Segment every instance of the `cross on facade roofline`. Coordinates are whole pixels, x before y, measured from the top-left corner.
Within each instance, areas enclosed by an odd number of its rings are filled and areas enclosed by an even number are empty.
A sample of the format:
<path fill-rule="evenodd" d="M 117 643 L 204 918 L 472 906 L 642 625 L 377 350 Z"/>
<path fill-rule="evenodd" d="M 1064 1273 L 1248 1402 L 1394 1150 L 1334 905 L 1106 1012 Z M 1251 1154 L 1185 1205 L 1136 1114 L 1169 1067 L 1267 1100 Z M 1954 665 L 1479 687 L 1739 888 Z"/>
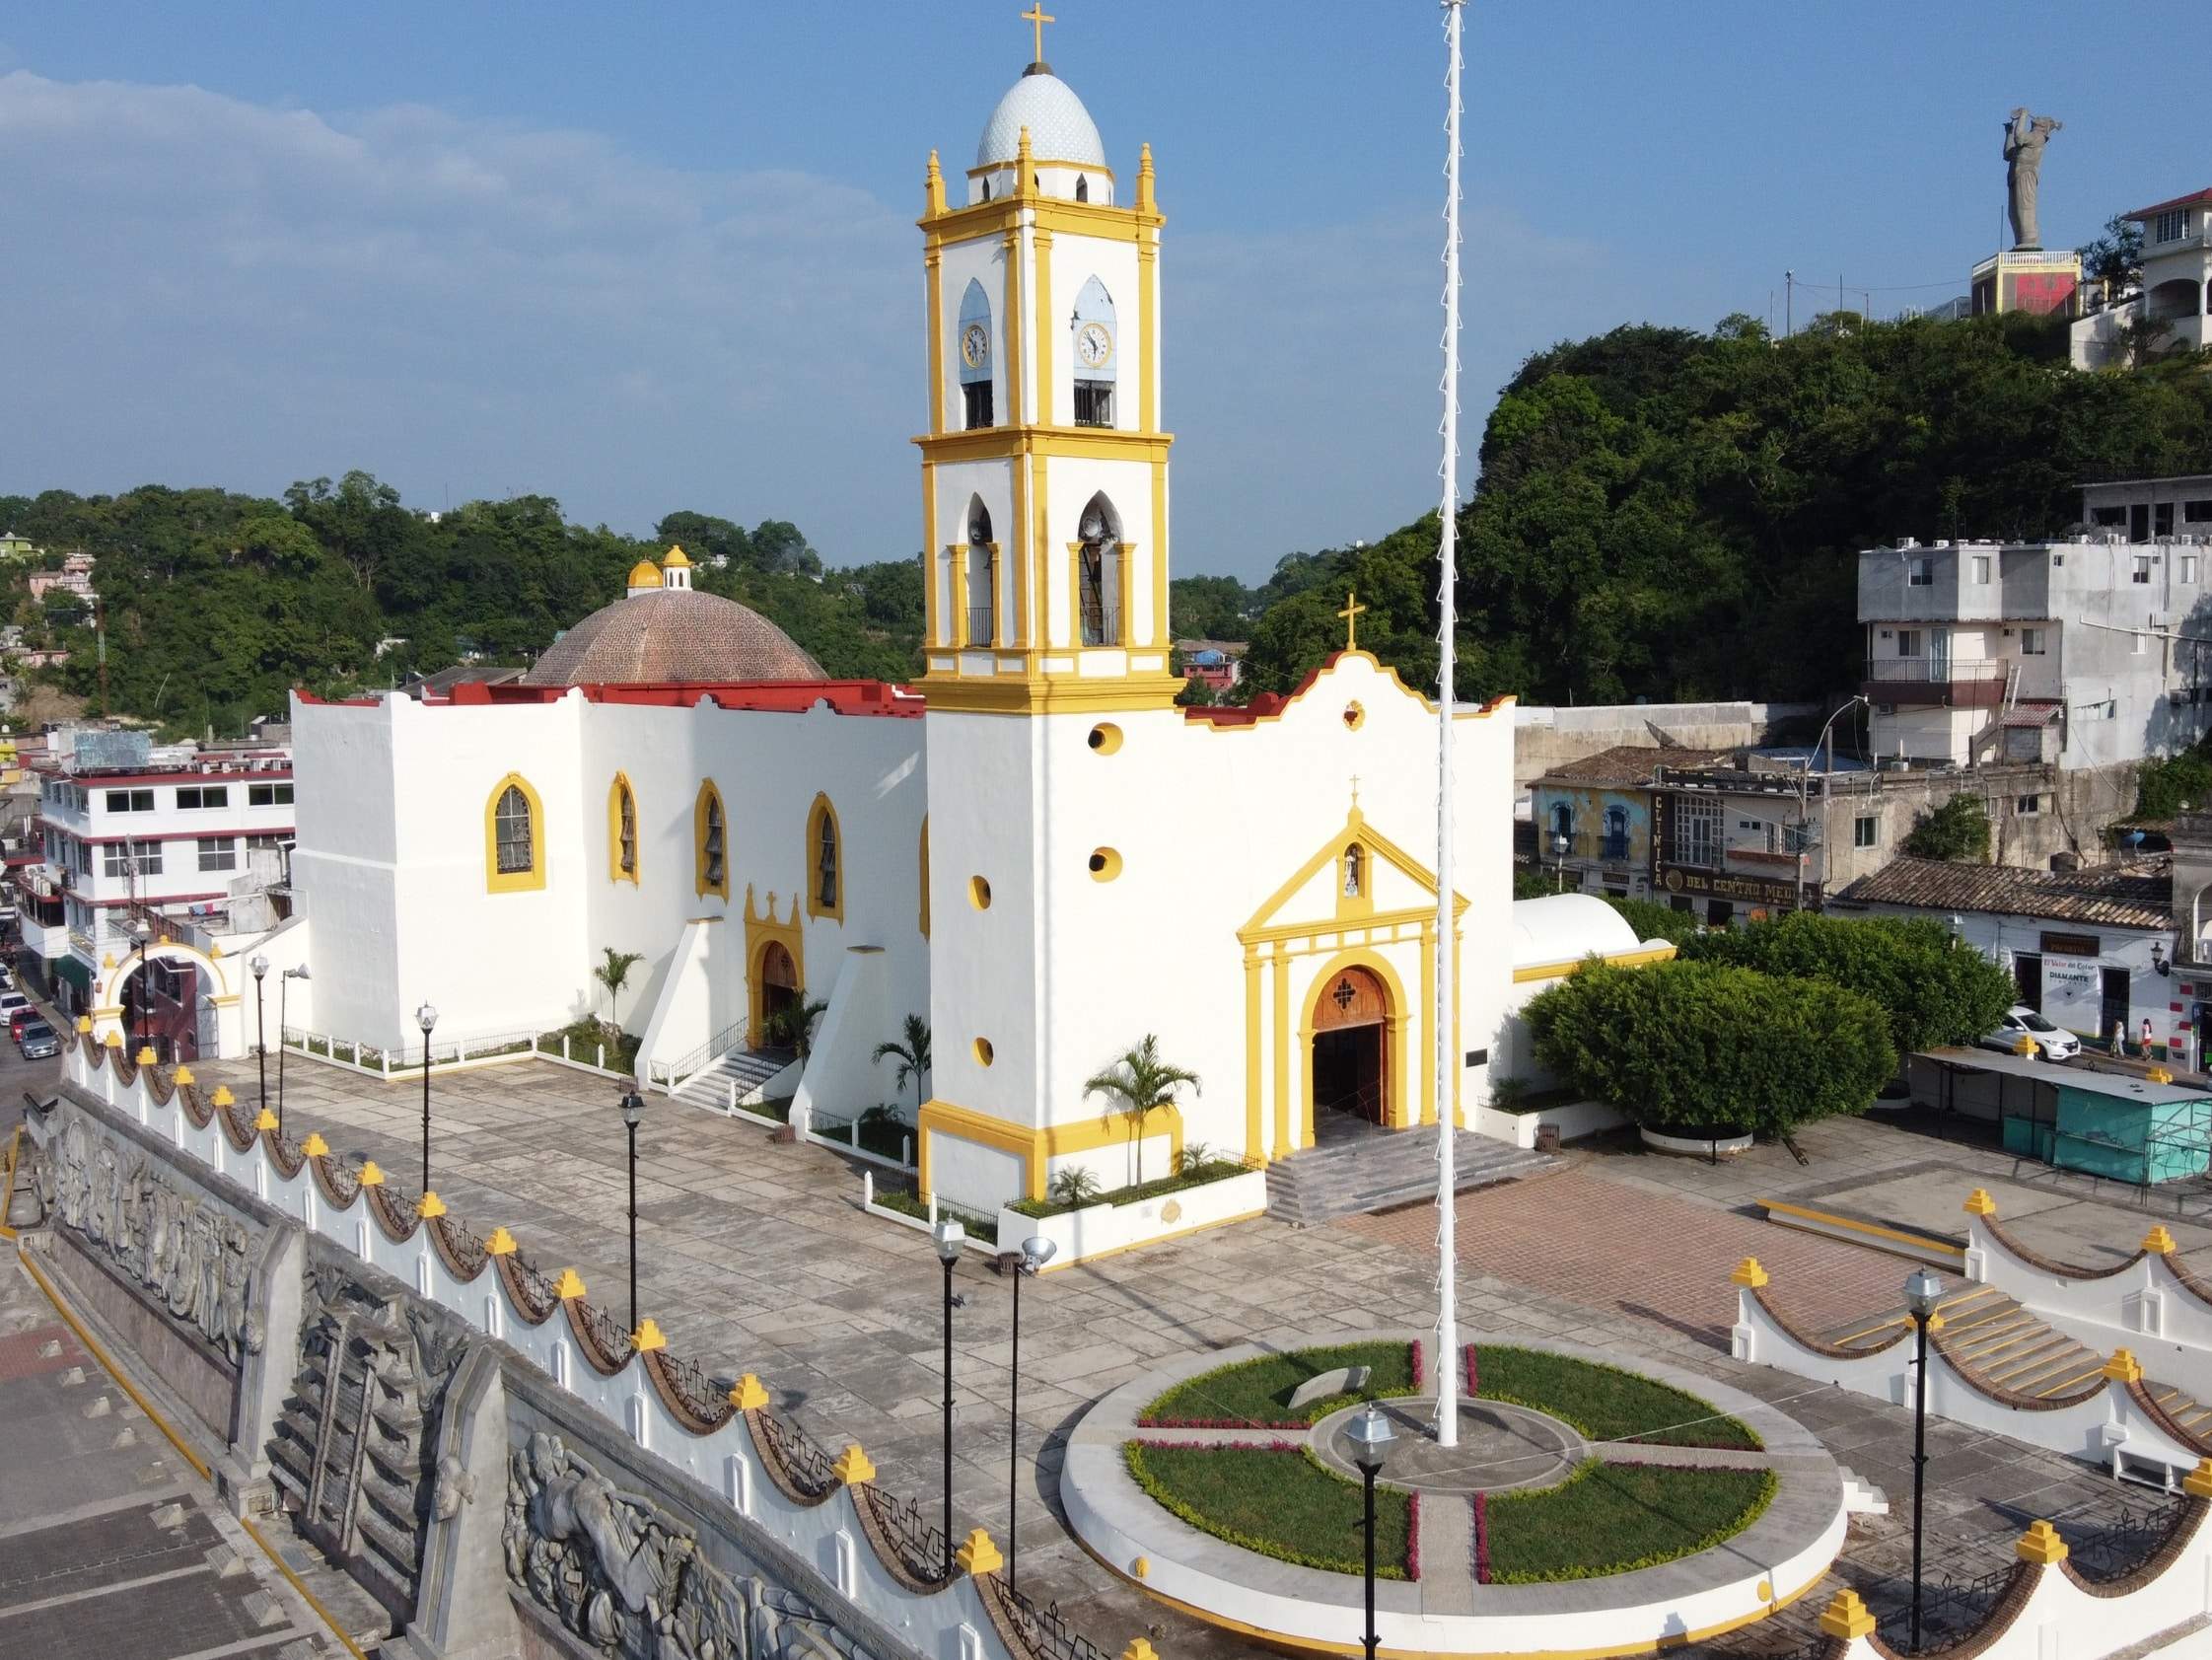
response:
<path fill-rule="evenodd" d="M 1356 641 L 1357 616 L 1365 613 L 1369 608 L 1356 602 L 1355 592 L 1347 590 L 1347 607 L 1334 613 L 1347 621 L 1347 637 L 1345 651 L 1357 650 Z"/>

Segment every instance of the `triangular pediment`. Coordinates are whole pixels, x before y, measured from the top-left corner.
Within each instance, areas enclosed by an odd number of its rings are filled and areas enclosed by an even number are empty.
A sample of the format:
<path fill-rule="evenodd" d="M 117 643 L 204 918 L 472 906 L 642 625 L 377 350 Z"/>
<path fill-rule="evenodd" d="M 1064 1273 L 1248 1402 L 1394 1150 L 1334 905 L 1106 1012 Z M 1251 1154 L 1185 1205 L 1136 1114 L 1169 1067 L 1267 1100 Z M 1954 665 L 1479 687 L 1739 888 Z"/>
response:
<path fill-rule="evenodd" d="M 1343 827 L 1329 837 L 1263 902 L 1238 934 L 1247 942 L 1272 930 L 1367 926 L 1434 914 L 1437 893 L 1435 871 L 1367 822 L 1357 806 L 1350 809 Z M 1357 848 L 1356 894 L 1346 857 Z M 1454 917 L 1464 911 L 1466 900 L 1455 895 Z"/>

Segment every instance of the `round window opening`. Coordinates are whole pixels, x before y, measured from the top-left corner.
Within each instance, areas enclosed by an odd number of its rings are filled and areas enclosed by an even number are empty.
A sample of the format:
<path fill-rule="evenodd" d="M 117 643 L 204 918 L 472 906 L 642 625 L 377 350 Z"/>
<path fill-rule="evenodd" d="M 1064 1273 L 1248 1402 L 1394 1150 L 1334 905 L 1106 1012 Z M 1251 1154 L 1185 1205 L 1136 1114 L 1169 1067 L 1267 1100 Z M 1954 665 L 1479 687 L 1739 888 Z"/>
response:
<path fill-rule="evenodd" d="M 1093 880 L 1101 882 L 1110 882 L 1120 874 L 1123 860 L 1116 850 L 1108 847 L 1101 847 L 1093 851 L 1089 857 L 1088 868 Z"/>
<path fill-rule="evenodd" d="M 991 901 L 991 889 L 987 880 L 979 875 L 970 877 L 969 888 L 969 896 L 973 906 L 979 910 L 990 908 Z"/>
<path fill-rule="evenodd" d="M 1121 746 L 1123 735 L 1118 727 L 1110 723 L 1102 723 L 1093 728 L 1088 736 L 1088 744 L 1091 750 L 1102 755 L 1113 755 Z"/>
<path fill-rule="evenodd" d="M 992 1045 L 988 1039 L 980 1037 L 973 1040 L 973 1052 L 978 1063 L 987 1068 L 993 1063 L 995 1052 Z"/>

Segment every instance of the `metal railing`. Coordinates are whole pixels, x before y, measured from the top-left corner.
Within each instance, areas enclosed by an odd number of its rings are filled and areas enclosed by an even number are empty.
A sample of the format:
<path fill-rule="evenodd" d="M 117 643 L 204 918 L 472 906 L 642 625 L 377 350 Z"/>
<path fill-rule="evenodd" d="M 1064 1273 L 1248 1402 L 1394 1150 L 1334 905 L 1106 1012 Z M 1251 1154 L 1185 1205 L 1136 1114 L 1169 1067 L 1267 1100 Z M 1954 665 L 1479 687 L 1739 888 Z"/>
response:
<path fill-rule="evenodd" d="M 2102 1583 L 2119 1578 L 2132 1571 L 2167 1542 L 2179 1522 L 2186 1500 L 2176 1498 L 2140 1511 L 2122 1505 L 2115 1520 L 2090 1533 L 2067 1539 L 2070 1561 L 2085 1578 Z"/>
<path fill-rule="evenodd" d="M 1012 1585 L 1002 1585 L 1001 1590 L 1014 1610 L 1026 1639 L 1042 1660 L 1114 1660 L 1107 1652 L 1081 1635 L 1060 1613 L 1056 1602 L 1041 1608 Z"/>
<path fill-rule="evenodd" d="M 706 1042 L 674 1062 L 647 1062 L 645 1081 L 673 1092 L 685 1080 L 705 1068 L 742 1044 L 750 1024 L 749 1020 L 731 1024 Z"/>
<path fill-rule="evenodd" d="M 729 1404 L 727 1388 L 718 1386 L 715 1380 L 696 1362 L 674 1354 L 672 1350 L 662 1349 L 659 1364 L 671 1386 L 689 1410 L 702 1421 L 713 1422 L 724 1416 Z"/>
<path fill-rule="evenodd" d="M 951 1557 L 944 1531 L 924 1518 L 912 1497 L 894 1497 L 876 1488 L 876 1516 L 905 1570 L 918 1580 L 935 1584 L 946 1580 Z"/>
<path fill-rule="evenodd" d="M 1872 683 L 1907 685 L 1949 685 L 2002 682 L 2007 665 L 2002 661 L 1904 657 L 1868 659 L 1864 679 Z"/>
<path fill-rule="evenodd" d="M 1922 1608 L 1923 1618 L 1922 1648 L 1938 1648 L 1971 1634 L 1987 1621 L 2000 1598 L 2013 1582 L 2016 1565 L 2009 1563 L 1972 1578 L 1961 1580 L 1948 1574 L 1923 1582 Z M 1886 1642 L 1898 1653 L 1912 1652 L 1909 1585 L 1898 1588 L 1905 1600 L 1899 1607 L 1877 1616 L 1877 1628 Z"/>
<path fill-rule="evenodd" d="M 839 1484 L 831 1457 L 799 1426 L 771 1411 L 762 1411 L 757 1418 L 764 1436 L 787 1475 L 808 1497 L 820 1497 Z"/>

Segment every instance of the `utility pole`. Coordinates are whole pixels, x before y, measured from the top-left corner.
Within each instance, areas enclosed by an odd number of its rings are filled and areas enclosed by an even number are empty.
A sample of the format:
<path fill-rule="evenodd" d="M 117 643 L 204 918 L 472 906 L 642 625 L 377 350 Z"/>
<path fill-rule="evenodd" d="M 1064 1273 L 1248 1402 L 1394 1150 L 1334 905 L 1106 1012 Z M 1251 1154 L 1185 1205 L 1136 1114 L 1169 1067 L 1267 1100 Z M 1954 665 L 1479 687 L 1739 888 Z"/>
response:
<path fill-rule="evenodd" d="M 1794 270 L 1785 270 L 1785 338 L 1794 333 Z"/>
<path fill-rule="evenodd" d="M 104 720 L 109 716 L 107 655 L 104 620 L 104 604 L 96 595 L 94 602 L 99 688 L 101 713 Z"/>

